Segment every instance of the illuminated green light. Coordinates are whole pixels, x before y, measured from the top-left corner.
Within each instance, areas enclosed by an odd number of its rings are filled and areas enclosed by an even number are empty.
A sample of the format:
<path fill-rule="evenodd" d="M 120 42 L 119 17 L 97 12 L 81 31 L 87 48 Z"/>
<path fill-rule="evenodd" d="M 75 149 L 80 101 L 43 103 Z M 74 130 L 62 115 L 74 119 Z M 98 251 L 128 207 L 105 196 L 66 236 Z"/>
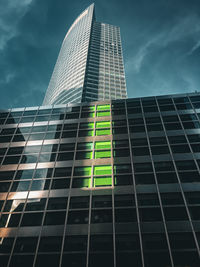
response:
<path fill-rule="evenodd" d="M 107 128 L 111 126 L 111 122 L 109 121 L 98 121 L 100 122 L 96 122 L 96 128 Z"/>
<path fill-rule="evenodd" d="M 111 156 L 111 151 L 105 150 L 107 151 L 96 151 L 95 154 L 95 159 L 100 158 L 110 158 Z"/>
<path fill-rule="evenodd" d="M 110 111 L 104 111 L 106 112 L 102 111 L 98 111 L 100 112 L 97 112 L 97 117 L 110 116 L 111 115 Z"/>
<path fill-rule="evenodd" d="M 108 176 L 109 177 L 95 177 L 94 180 L 94 185 L 92 186 L 96 187 L 107 186 L 112 186 L 112 177 Z"/>
<path fill-rule="evenodd" d="M 75 167 L 74 170 L 74 176 L 91 176 L 92 172 L 92 167 L 88 166 L 90 167 Z"/>
<path fill-rule="evenodd" d="M 94 175 L 111 175 L 112 173 L 112 166 L 110 165 L 103 165 L 101 166 L 94 166 Z"/>
<path fill-rule="evenodd" d="M 101 129 L 97 130 L 96 131 L 96 136 L 108 135 L 112 134 L 111 133 L 110 129 L 100 130 Z"/>
<path fill-rule="evenodd" d="M 111 141 L 98 141 L 96 142 L 95 143 L 95 149 L 111 149 Z"/>
<path fill-rule="evenodd" d="M 110 110 L 110 104 L 106 104 L 108 105 L 98 105 L 97 107 L 97 111 L 104 110 Z"/>

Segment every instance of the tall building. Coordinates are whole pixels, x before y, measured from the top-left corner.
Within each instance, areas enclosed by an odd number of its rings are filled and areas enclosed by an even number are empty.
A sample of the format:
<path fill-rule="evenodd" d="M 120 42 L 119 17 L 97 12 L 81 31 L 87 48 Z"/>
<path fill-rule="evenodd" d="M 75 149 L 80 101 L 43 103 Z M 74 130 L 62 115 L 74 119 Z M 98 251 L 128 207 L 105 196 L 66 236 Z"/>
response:
<path fill-rule="evenodd" d="M 119 27 L 95 21 L 94 3 L 87 8 L 87 9 L 82 12 L 69 29 L 64 39 L 47 91 L 42 105 L 63 104 L 73 102 L 77 103 L 103 100 L 127 98 L 123 61 L 122 50 Z"/>
<path fill-rule="evenodd" d="M 6 110 L 0 113 L 0 121 L 2 129 L 0 135 L 1 153 L 0 184 L 0 267 L 41 267 L 46 266 L 59 267 L 103 267 L 133 267 L 199 267 L 200 219 L 200 94 L 189 94 L 157 97 L 130 99 L 44 107 L 40 107 Z"/>
<path fill-rule="evenodd" d="M 94 19 L 93 4 L 78 17 L 71 27 L 64 41 L 50 85 L 54 83 L 55 87 L 49 87 L 44 104 L 68 102 L 65 104 L 0 110 L 0 267 L 125 267 L 200 267 L 200 261 L 200 93 L 127 99 L 105 100 L 107 89 L 111 98 L 113 90 L 111 83 L 102 85 L 108 75 L 110 82 L 113 75 L 113 68 L 107 69 L 107 56 L 104 58 L 106 64 L 101 66 L 102 53 L 107 55 L 106 44 L 100 45 L 101 50 L 95 49 L 100 31 L 110 28 L 111 32 L 118 28 L 97 23 Z M 123 64 L 120 75 L 120 69 L 114 72 L 116 84 L 115 98 L 121 88 L 121 99 L 125 94 Z M 78 89 L 79 78 L 83 80 L 76 97 L 76 89 L 63 90 L 59 80 L 69 85 L 74 80 Z M 80 55 L 73 54 L 69 48 L 82 52 L 83 58 L 78 59 Z M 86 51 L 77 38 L 86 38 Z M 75 65 L 82 68 L 84 75 L 76 72 Z M 92 75 L 98 82 L 91 86 L 90 79 Z M 94 64 L 93 59 L 99 56 L 100 65 Z M 99 99 L 103 94 L 102 101 L 91 102 L 92 98 Z M 114 48 L 107 46 L 111 54 L 116 52 Z M 70 67 L 73 72 L 65 76 Z M 88 34 L 81 35 L 85 29 Z M 68 95 L 68 91 L 72 93 L 72 98 Z M 91 89 L 98 93 L 91 94 Z M 78 99 L 78 103 L 70 103 Z M 78 50 L 75 44 L 80 45 Z M 65 70 L 64 64 L 68 63 Z"/>

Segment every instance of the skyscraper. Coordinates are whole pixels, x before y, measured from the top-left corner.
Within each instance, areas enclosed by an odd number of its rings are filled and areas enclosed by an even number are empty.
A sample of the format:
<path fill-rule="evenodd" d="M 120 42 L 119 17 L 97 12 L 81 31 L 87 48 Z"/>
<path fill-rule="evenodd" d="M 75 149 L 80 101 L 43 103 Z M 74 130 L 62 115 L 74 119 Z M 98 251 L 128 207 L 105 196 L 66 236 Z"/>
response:
<path fill-rule="evenodd" d="M 87 93 L 89 89 L 87 82 L 94 65 L 90 60 L 93 50 L 87 56 L 86 73 L 82 95 L 82 103 L 72 103 L 35 107 L 0 110 L 0 267 L 125 267 L 200 267 L 200 116 L 200 93 L 98 101 L 90 102 Z M 93 16 L 93 6 L 89 6 L 75 22 L 68 34 L 70 34 L 82 18 L 87 15 Z M 63 102 L 67 90 L 60 93 Z M 104 26 L 95 23 L 95 30 Z M 60 80 L 59 75 L 52 75 Z M 89 47 L 93 47 L 92 40 Z"/>
<path fill-rule="evenodd" d="M 64 39 L 47 91 L 42 105 L 57 104 L 64 104 L 72 102 L 76 103 L 112 99 L 117 99 L 126 98 L 126 87 L 123 62 L 122 50 L 119 27 L 99 22 L 96 21 L 95 17 L 94 4 L 92 4 L 78 16 L 69 29 Z"/>

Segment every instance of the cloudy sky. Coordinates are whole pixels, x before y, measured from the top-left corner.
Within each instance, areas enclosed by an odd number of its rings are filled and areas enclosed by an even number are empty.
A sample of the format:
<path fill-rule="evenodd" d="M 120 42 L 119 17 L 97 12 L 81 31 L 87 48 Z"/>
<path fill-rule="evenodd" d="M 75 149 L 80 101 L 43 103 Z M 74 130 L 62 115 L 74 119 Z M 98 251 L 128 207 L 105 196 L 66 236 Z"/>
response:
<path fill-rule="evenodd" d="M 122 39 L 127 86 L 129 97 L 134 97 L 189 92 L 200 91 L 200 0 L 96 0 L 95 4 L 97 20 L 103 22 L 120 26 Z M 5 108 L 40 105 L 41 104 L 53 70 L 62 41 L 68 29 L 76 17 L 93 2 L 85 0 L 0 0 L 0 108 Z"/>

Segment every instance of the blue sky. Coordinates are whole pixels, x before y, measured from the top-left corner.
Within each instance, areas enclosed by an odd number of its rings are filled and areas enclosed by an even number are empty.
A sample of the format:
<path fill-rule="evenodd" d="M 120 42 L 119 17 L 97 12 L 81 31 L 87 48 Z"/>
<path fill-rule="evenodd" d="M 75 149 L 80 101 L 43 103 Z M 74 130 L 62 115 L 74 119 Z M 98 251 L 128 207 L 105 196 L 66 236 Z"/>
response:
<path fill-rule="evenodd" d="M 108 23 L 120 26 L 123 50 L 128 93 L 128 97 L 135 97 L 179 93 L 186 93 L 200 91 L 200 0 L 194 0 L 108 0 L 97 0 L 95 4 L 97 21 Z M 93 2 L 85 0 L 74 1 L 64 0 L 0 0 L 0 7 L 0 108 L 6 108 L 41 105 L 41 104 L 53 70 L 61 44 L 68 29 L 78 15 Z"/>

